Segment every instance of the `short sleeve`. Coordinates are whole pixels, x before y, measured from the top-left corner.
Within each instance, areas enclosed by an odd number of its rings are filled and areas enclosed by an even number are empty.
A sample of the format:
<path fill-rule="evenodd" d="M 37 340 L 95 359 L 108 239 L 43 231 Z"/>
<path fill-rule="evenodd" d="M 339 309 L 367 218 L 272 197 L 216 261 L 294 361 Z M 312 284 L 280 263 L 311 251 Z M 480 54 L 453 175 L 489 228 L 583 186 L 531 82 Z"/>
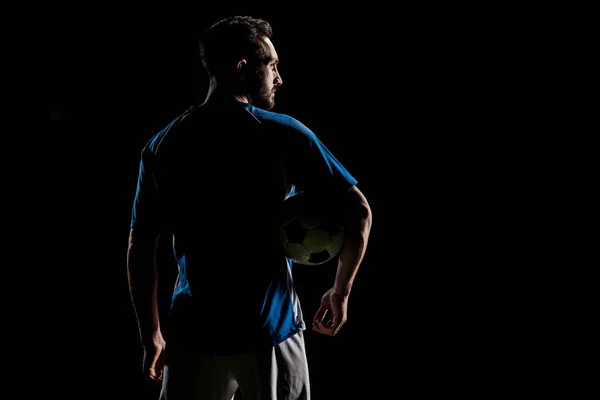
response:
<path fill-rule="evenodd" d="M 358 182 L 316 135 L 308 128 L 300 122 L 296 121 L 292 126 L 300 135 L 295 135 L 288 152 L 291 155 L 289 168 L 292 184 L 297 187 L 297 191 L 334 193 L 346 192 Z"/>

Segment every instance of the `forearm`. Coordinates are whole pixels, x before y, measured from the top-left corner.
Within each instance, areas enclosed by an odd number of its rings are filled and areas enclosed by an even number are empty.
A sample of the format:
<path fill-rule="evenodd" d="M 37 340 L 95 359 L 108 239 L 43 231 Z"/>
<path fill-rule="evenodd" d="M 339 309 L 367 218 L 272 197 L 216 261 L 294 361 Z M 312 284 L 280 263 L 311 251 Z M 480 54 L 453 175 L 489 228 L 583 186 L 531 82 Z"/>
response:
<path fill-rule="evenodd" d="M 133 304 L 140 332 L 140 336 L 143 343 L 151 343 L 153 335 L 160 331 L 160 327 L 158 307 L 158 274 L 156 264 L 156 241 L 147 238 L 141 239 L 137 237 L 132 233 L 130 236 L 127 257 L 128 281 L 130 294 Z"/>
<path fill-rule="evenodd" d="M 353 283 L 363 259 L 368 242 L 371 228 L 372 220 L 371 210 L 366 200 L 359 191 L 356 202 L 352 204 L 345 227 L 344 244 L 339 255 L 334 287 L 334 292 L 346 296 L 350 293 Z"/>

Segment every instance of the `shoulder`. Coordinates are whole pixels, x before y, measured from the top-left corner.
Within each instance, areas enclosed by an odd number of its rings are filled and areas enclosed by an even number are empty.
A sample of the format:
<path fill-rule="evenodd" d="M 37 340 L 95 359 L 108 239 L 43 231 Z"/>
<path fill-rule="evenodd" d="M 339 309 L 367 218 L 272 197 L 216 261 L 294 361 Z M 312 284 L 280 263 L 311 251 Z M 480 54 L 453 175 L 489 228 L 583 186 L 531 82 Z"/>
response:
<path fill-rule="evenodd" d="M 156 133 L 147 141 L 142 151 L 143 154 L 148 154 L 156 155 L 167 138 L 187 125 L 183 121 L 189 121 L 191 116 L 196 112 L 197 108 L 193 106 L 187 109 L 182 113 L 169 122 L 169 123 Z"/>
<path fill-rule="evenodd" d="M 293 135 L 302 136 L 312 140 L 316 137 L 313 131 L 300 121 L 292 116 L 255 107 L 247 103 L 246 109 L 260 122 L 264 125 Z"/>

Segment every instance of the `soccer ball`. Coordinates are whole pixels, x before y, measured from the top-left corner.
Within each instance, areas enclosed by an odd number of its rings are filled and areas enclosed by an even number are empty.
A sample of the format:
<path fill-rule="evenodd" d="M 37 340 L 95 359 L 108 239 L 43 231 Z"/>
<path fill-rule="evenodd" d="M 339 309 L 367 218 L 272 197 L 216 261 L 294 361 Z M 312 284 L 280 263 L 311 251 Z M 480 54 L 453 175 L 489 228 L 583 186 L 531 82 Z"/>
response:
<path fill-rule="evenodd" d="M 283 202 L 280 223 L 280 243 L 287 258 L 298 264 L 307 265 L 318 265 L 323 264 L 337 256 L 343 245 L 344 230 L 339 215 L 329 208 L 305 195 L 304 192 L 298 192 L 286 198 Z"/>

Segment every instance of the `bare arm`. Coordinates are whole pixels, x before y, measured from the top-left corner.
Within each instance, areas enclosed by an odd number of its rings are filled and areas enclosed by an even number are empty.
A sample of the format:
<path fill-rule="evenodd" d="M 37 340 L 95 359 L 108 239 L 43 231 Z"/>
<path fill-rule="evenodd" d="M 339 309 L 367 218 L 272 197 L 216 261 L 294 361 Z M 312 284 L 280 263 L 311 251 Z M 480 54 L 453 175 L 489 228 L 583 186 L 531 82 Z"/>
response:
<path fill-rule="evenodd" d="M 370 206 L 365 196 L 357 187 L 353 187 L 349 192 L 344 205 L 346 220 L 345 225 L 344 244 L 338 258 L 337 270 L 333 287 L 323 295 L 320 308 L 317 312 L 313 321 L 313 330 L 331 336 L 335 335 L 346 321 L 347 317 L 347 308 L 348 298 L 351 292 L 353 283 L 364 257 L 368 242 L 372 221 L 372 214 Z"/>
<path fill-rule="evenodd" d="M 141 341 L 144 348 L 144 373 L 147 379 L 158 382 L 162 376 L 162 363 L 165 344 L 160 328 L 158 301 L 158 275 L 156 263 L 156 250 L 159 236 L 143 234 L 132 229 L 129 235 L 129 243 L 127 255 L 127 263 L 129 288 L 139 328 Z"/>
<path fill-rule="evenodd" d="M 136 314 L 141 339 L 143 344 L 150 343 L 154 333 L 160 330 L 157 298 L 158 290 L 158 280 L 156 262 L 156 253 L 157 237 L 139 234 L 134 229 L 130 230 L 127 257 L 128 281 L 130 294 Z"/>
<path fill-rule="evenodd" d="M 355 277 L 362 262 L 368 242 L 372 221 L 372 214 L 371 209 L 367 200 L 363 194 L 357 187 L 353 187 L 350 191 L 350 198 L 347 207 L 345 230 L 344 239 L 344 244 L 340 252 L 334 287 L 334 292 L 343 296 L 347 296 L 350 294 Z"/>

